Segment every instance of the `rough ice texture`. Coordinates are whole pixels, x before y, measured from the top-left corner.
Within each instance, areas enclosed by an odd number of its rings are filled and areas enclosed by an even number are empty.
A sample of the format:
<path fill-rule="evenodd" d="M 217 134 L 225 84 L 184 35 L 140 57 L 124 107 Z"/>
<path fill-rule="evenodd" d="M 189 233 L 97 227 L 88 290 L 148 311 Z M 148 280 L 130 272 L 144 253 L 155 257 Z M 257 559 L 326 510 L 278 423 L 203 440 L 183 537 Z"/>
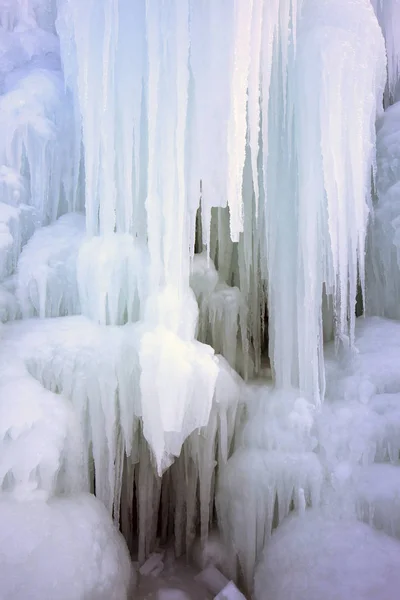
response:
<path fill-rule="evenodd" d="M 140 246 L 129 234 L 110 234 L 104 237 L 97 236 L 86 240 L 79 250 L 76 268 L 76 275 L 82 309 L 82 313 L 99 324 L 122 325 L 128 322 L 134 322 L 144 317 L 144 306 L 148 284 L 148 254 L 146 246 Z"/>
<path fill-rule="evenodd" d="M 267 544 L 273 528 L 279 525 L 292 509 L 292 503 L 298 509 L 300 490 L 304 491 L 308 503 L 315 506 L 319 505 L 322 476 L 322 469 L 316 453 L 302 453 L 268 452 L 252 449 L 236 450 L 220 478 L 217 502 L 219 522 L 226 535 L 226 541 L 237 555 L 248 588 L 250 590 L 255 567 L 265 544 Z"/>
<path fill-rule="evenodd" d="M 194 493 L 199 485 L 202 535 L 206 540 L 211 515 L 216 457 L 222 463 L 226 461 L 230 450 L 240 397 L 241 381 L 222 358 L 214 357 L 211 349 L 197 342 L 185 342 L 166 329 L 158 336 L 140 326 L 128 325 L 122 328 L 104 328 L 80 316 L 55 319 L 21 321 L 4 326 L 2 333 L 2 373 L 1 384 L 5 450 L 2 455 L 2 473 L 5 489 L 12 491 L 18 485 L 29 494 L 36 489 L 47 494 L 84 489 L 96 489 L 96 494 L 118 522 L 123 475 L 130 491 L 124 499 L 123 532 L 132 541 L 131 497 L 135 478 L 139 489 L 139 554 L 142 561 L 155 541 L 161 481 L 158 476 L 179 455 L 173 487 L 165 497 L 167 514 L 175 514 L 176 546 L 178 555 L 193 542 L 198 513 Z M 151 361 L 157 361 L 169 379 L 164 385 L 172 385 L 171 370 L 184 367 L 186 378 L 176 376 L 167 404 L 160 408 Z M 202 421 L 193 420 L 190 404 L 193 400 L 203 407 Z M 147 344 L 153 353 L 149 358 L 140 356 Z M 175 349 L 173 364 L 171 358 L 171 340 Z M 16 399 L 10 406 L 8 399 L 14 395 Z M 142 346 L 142 336 L 150 337 Z M 190 462 L 191 476 L 185 469 Z M 180 502 L 174 506 L 175 493 Z M 175 411 L 175 404 L 180 398 L 181 403 Z M 124 466 L 124 455 L 130 464 Z"/>
<path fill-rule="evenodd" d="M 319 506 L 323 474 L 318 456 L 313 451 L 318 443 L 313 434 L 314 423 L 312 407 L 294 390 L 290 393 L 278 393 L 263 386 L 255 386 L 247 402 L 246 421 L 237 441 L 237 448 L 221 472 L 218 485 L 217 507 L 219 522 L 227 545 L 237 557 L 249 591 L 252 586 L 252 579 L 255 567 L 274 527 L 278 526 L 294 507 L 299 508 L 300 495 L 304 494 L 308 504 Z"/>
<path fill-rule="evenodd" d="M 125 600 L 136 597 L 128 594 L 134 581 L 130 557 L 124 540 L 115 527 L 101 502 L 89 494 L 82 494 L 71 497 L 55 498 L 48 501 L 17 502 L 3 494 L 0 499 L 0 545 L 1 549 L 0 572 L 1 583 L 0 598 L 10 600 L 23 600 L 27 598 L 34 600 Z"/>
<path fill-rule="evenodd" d="M 364 288 L 364 269 L 365 239 L 370 200 L 371 172 L 375 139 L 375 118 L 380 106 L 385 79 L 385 65 L 382 37 L 370 4 L 364 0 L 339 4 L 334 0 L 309 0 L 304 3 L 297 34 L 294 82 L 288 101 L 288 111 L 294 110 L 293 143 L 297 151 L 293 167 L 298 173 L 297 202 L 297 223 L 290 225 L 298 249 L 295 253 L 292 280 L 293 291 L 285 290 L 286 298 L 281 300 L 281 292 L 272 279 L 271 285 L 273 295 L 269 309 L 285 321 L 285 331 L 296 331 L 297 343 L 292 341 L 293 336 L 280 334 L 272 319 L 273 333 L 281 350 L 278 357 L 277 383 L 290 383 L 292 369 L 298 373 L 298 388 L 317 398 L 324 392 L 324 381 L 322 347 L 322 286 L 333 299 L 336 337 L 354 336 L 354 306 L 359 277 Z M 289 297 L 293 304 L 282 312 L 282 304 Z M 289 365 L 284 355 L 292 357 L 291 370 L 284 371 Z M 311 88 L 320 90 L 310 98 L 308 93 Z M 365 48 L 365 36 L 367 31 L 371 43 Z M 288 324 L 288 315 L 294 315 L 293 325 Z M 292 249 L 284 247 L 288 256 Z"/>
<path fill-rule="evenodd" d="M 25 319 L 37 315 L 41 318 L 80 314 L 80 300 L 78 294 L 76 271 L 77 255 L 85 234 L 85 221 L 82 215 L 71 213 L 63 216 L 53 224 L 39 229 L 24 248 L 18 263 L 17 284 L 16 293 L 22 314 Z"/>
<path fill-rule="evenodd" d="M 323 598 L 330 600 L 348 600 L 350 591 L 352 597 L 362 600 L 372 600 L 378 597 L 383 600 L 393 600 L 397 599 L 400 576 L 397 566 L 400 549 L 400 543 L 362 523 L 330 519 L 325 514 L 314 511 L 308 511 L 302 517 L 290 517 L 274 534 L 256 570 L 254 597 L 258 600 L 269 598 L 276 600 L 319 600 Z"/>
<path fill-rule="evenodd" d="M 0 237 L 1 319 L 41 316 L 2 326 L 0 397 L 3 433 L 0 461 L 2 488 L 14 502 L 25 498 L 33 508 L 37 499 L 90 488 L 120 524 L 131 549 L 135 546 L 133 523 L 138 522 L 138 558 L 142 564 L 161 538 L 174 534 L 176 555 L 190 551 L 199 526 L 202 549 L 206 548 L 217 482 L 220 520 L 225 538 L 238 556 L 248 589 L 265 541 L 294 507 L 300 514 L 323 497 L 339 508 L 341 497 L 355 520 L 361 497 L 354 493 L 357 472 L 377 460 L 396 462 L 398 455 L 395 399 L 379 398 L 383 392 L 397 393 L 397 361 L 386 357 L 385 368 L 376 373 L 368 360 L 368 326 L 360 332 L 360 359 L 351 363 L 349 372 L 332 369 L 331 392 L 338 400 L 317 420 L 313 409 L 325 392 L 322 323 L 323 287 L 330 307 L 323 316 L 343 345 L 353 340 L 355 300 L 358 278 L 363 286 L 364 246 L 375 136 L 374 119 L 380 107 L 385 75 L 383 38 L 368 0 L 289 0 L 215 1 L 101 0 L 60 0 L 52 2 L 0 0 Z M 253 369 L 248 354 L 254 352 L 254 371 L 260 373 L 267 300 L 272 371 L 279 390 L 258 389 L 242 411 L 243 382 L 232 367 L 247 376 Z M 32 583 L 32 590 L 45 597 L 45 577 Z M 118 593 L 118 586 L 96 590 L 98 599 Z M 81 593 L 64 583 L 62 593 Z M 41 510 L 63 502 L 52 498 Z M 67 214 L 85 208 L 85 217 Z M 67 572 L 74 585 L 84 581 Z"/>
<path fill-rule="evenodd" d="M 366 313 L 372 315 L 378 315 L 396 319 L 400 318 L 399 300 L 400 296 L 400 171 L 400 103 L 397 103 L 387 109 L 377 124 L 377 160 L 376 193 L 373 218 L 370 224 L 368 239 L 368 258 L 366 276 L 367 291 L 366 298 Z"/>
<path fill-rule="evenodd" d="M 279 392 L 262 383 L 248 387 L 241 426 L 236 430 L 235 451 L 225 467 L 220 470 L 217 498 L 219 522 L 228 548 L 233 555 L 238 557 L 240 569 L 245 578 L 247 590 L 251 591 L 254 568 L 265 546 L 266 557 L 274 554 L 274 538 L 286 524 L 282 520 L 294 509 L 302 514 L 307 506 L 319 507 L 320 501 L 326 508 L 325 518 L 345 518 L 357 529 L 357 518 L 377 529 L 382 529 L 391 536 L 399 536 L 397 513 L 400 446 L 400 362 L 399 323 L 374 317 L 357 319 L 355 328 L 356 348 L 343 347 L 337 355 L 334 343 L 326 345 L 327 385 L 326 399 L 319 411 L 296 390 Z M 292 579 L 282 593 L 282 598 L 296 598 L 297 580 Z M 333 570 L 332 581 L 326 586 L 329 593 L 341 585 Z M 318 589 L 320 576 L 310 582 Z M 265 580 L 260 580 L 259 598 Z M 271 530 L 278 526 L 277 533 L 271 537 Z M 379 563 L 374 574 L 379 577 Z"/>
<path fill-rule="evenodd" d="M 371 0 L 385 39 L 386 44 L 388 77 L 386 95 L 386 104 L 400 99 L 399 79 L 400 71 L 400 47 L 398 39 L 398 33 L 400 25 L 400 3 L 396 0 Z"/>
<path fill-rule="evenodd" d="M 247 332 L 247 317 L 248 309 L 245 298 L 238 287 L 228 286 L 220 277 L 216 270 L 213 261 L 203 252 L 194 256 L 191 271 L 190 284 L 196 296 L 199 307 L 199 315 L 197 336 L 200 341 L 210 344 L 215 350 L 226 358 L 230 365 L 247 378 L 252 370 L 250 364 L 249 348 Z M 239 344 L 243 350 L 242 357 L 238 351 Z"/>
<path fill-rule="evenodd" d="M 363 284 L 365 235 L 375 136 L 374 119 L 380 105 L 385 79 L 384 41 L 369 1 L 344 2 L 339 11 L 334 0 L 286 2 L 214 3 L 173 2 L 170 9 L 154 4 L 104 1 L 104 12 L 98 13 L 93 2 L 60 0 L 57 26 L 65 75 L 76 115 L 80 115 L 74 164 L 80 164 L 82 141 L 85 166 L 86 221 L 88 234 L 127 233 L 148 244 L 149 258 L 149 290 L 152 295 L 165 285 L 184 293 L 195 245 L 196 215 L 200 203 L 198 246 L 217 262 L 221 280 L 208 302 L 209 338 L 233 365 L 237 366 L 237 351 L 247 355 L 248 326 L 256 354 L 255 369 L 259 373 L 266 295 L 268 290 L 270 317 L 270 350 L 274 374 L 279 385 L 294 385 L 320 401 L 324 391 L 322 344 L 322 284 L 334 301 L 338 337 L 353 333 L 352 307 L 356 296 L 358 270 Z M 220 309 L 226 299 L 232 306 L 230 311 Z M 204 60 L 205 40 L 210 61 Z M 168 31 L 174 31 L 174 43 L 168 38 Z M 310 99 L 309 88 L 319 90 Z M 223 36 L 218 24 L 224 20 Z M 236 327 L 241 328 L 238 345 Z M 244 359 L 243 374 L 249 368 Z"/>

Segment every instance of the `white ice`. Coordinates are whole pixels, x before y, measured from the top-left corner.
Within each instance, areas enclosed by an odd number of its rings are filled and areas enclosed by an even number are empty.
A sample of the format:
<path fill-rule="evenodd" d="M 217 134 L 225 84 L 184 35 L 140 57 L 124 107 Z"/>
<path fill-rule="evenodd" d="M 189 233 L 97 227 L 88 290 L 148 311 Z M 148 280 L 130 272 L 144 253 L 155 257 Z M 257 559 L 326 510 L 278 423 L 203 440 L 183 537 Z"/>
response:
<path fill-rule="evenodd" d="M 313 510 L 302 516 L 292 516 L 274 533 L 257 568 L 255 578 L 254 599 L 259 600 L 270 598 L 278 600 L 346 600 L 350 597 L 359 600 L 395 600 L 398 596 L 398 589 L 400 582 L 400 574 L 397 567 L 400 548 L 400 543 L 360 522 L 332 519 L 323 513 Z"/>
<path fill-rule="evenodd" d="M 172 536 L 175 556 L 200 557 L 197 569 L 218 568 L 223 572 L 212 595 L 239 595 L 230 578 L 235 578 L 250 595 L 257 563 L 255 598 L 300 599 L 333 595 L 349 585 L 365 599 L 379 580 L 379 597 L 388 600 L 397 575 L 382 579 L 383 569 L 392 567 L 399 543 L 372 528 L 398 536 L 397 504 L 400 419 L 399 323 L 373 317 L 355 322 L 355 301 L 360 286 L 370 314 L 397 318 L 400 285 L 398 253 L 398 107 L 380 116 L 386 77 L 384 38 L 369 0 L 172 0 L 166 3 L 155 0 L 0 0 L 0 522 L 0 577 L 6 598 L 127 598 L 131 559 L 114 525 L 119 525 L 146 578 L 172 578 L 171 553 L 152 554 Z M 374 3 L 386 42 L 389 77 L 384 106 L 397 95 L 398 59 L 394 36 L 399 2 Z M 375 206 L 377 212 L 368 234 L 367 279 L 364 274 L 368 215 Z M 273 378 L 249 385 L 243 381 L 266 370 Z M 216 508 L 222 537 L 212 535 Z M 344 522 L 360 547 L 350 548 Z M 293 560 L 305 565 L 297 582 Z M 176 582 L 172 586 L 181 596 L 189 590 Z M 194 594 L 210 594 L 199 581 Z M 157 588 L 159 598 L 169 596 L 165 585 Z M 308 556 L 320 562 L 312 573 Z M 323 336 L 336 339 L 323 347 Z M 361 565 L 369 571 L 361 582 Z"/>
<path fill-rule="evenodd" d="M 115 527 L 101 502 L 89 494 L 82 494 L 69 497 L 55 498 L 48 501 L 17 502 L 3 494 L 0 500 L 0 546 L 2 550 L 0 564 L 1 589 L 0 596 L 1 600 L 21 600 L 26 597 L 35 600 L 51 600 L 56 598 L 62 600 L 125 600 L 135 581 L 135 576 L 125 542 Z"/>

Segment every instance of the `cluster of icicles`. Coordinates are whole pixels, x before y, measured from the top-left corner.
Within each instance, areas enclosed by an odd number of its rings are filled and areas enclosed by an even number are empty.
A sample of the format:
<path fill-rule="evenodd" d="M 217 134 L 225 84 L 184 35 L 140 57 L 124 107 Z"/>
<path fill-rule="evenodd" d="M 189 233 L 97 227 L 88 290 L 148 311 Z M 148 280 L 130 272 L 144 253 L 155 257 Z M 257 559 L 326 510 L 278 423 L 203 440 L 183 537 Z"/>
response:
<path fill-rule="evenodd" d="M 149 553 L 157 536 L 160 504 L 165 539 L 173 530 L 178 554 L 189 548 L 196 533 L 199 500 L 202 539 L 206 538 L 213 511 L 217 469 L 227 462 L 243 395 L 243 379 L 261 373 L 267 300 L 270 361 L 277 388 L 298 387 L 303 395 L 318 405 L 324 394 L 323 331 L 323 294 L 326 301 L 325 322 L 334 323 L 337 339 L 352 337 L 357 284 L 363 286 L 364 250 L 375 142 L 375 122 L 386 80 L 384 42 L 370 2 L 326 0 L 171 0 L 62 0 L 44 3 L 0 3 L 1 24 L 21 63 L 10 65 L 1 54 L 0 141 L 0 275 L 0 316 L 3 321 L 21 320 L 3 327 L 2 361 L 0 394 L 2 445 L 9 450 L 1 464 L 3 488 L 22 495 L 36 490 L 48 494 L 90 489 L 104 502 L 131 543 L 137 517 L 140 561 Z M 32 450 L 41 436 L 48 444 L 40 457 Z M 19 397 L 11 412 L 6 400 L 10 393 Z M 310 494 L 318 495 L 312 486 L 316 473 L 309 473 Z"/>

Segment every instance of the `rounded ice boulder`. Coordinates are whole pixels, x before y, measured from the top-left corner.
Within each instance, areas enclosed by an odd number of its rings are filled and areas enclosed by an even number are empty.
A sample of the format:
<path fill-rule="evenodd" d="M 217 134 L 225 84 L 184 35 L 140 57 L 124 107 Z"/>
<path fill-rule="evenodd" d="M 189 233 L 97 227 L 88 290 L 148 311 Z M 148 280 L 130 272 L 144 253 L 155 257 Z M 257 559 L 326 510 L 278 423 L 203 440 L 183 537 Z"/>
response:
<path fill-rule="evenodd" d="M 254 596 L 254 600 L 398 600 L 400 585 L 399 559 L 400 555 L 400 542 L 356 520 L 330 519 L 328 515 L 311 510 L 301 516 L 289 517 L 276 531 L 267 544 L 256 571 Z"/>
<path fill-rule="evenodd" d="M 130 555 L 122 535 L 117 530 L 102 503 L 90 494 L 82 494 L 70 497 L 54 498 L 47 502 L 39 501 L 19 502 L 3 493 L 0 498 L 0 600 L 87 600 L 126 600 L 134 584 Z"/>

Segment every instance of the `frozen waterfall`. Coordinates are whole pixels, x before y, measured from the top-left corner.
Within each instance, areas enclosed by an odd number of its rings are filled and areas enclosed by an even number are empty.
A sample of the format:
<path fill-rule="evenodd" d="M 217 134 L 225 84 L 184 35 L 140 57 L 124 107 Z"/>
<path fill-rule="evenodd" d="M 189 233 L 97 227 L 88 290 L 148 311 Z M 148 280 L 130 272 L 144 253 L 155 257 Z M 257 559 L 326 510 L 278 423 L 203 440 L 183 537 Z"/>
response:
<path fill-rule="evenodd" d="M 400 114 L 398 109 L 400 70 L 400 1 L 393 0 L 0 0 L 0 583 L 0 600 L 120 600 L 145 597 L 141 581 L 170 569 L 182 555 L 204 569 L 196 584 L 201 598 L 235 598 L 240 591 L 257 600 L 318 600 L 334 596 L 341 560 L 351 544 L 343 526 L 369 549 L 342 575 L 350 587 L 365 557 L 371 573 L 356 600 L 366 600 L 385 568 L 395 573 L 382 583 L 379 598 L 391 600 L 400 582 L 394 558 L 400 550 L 398 517 L 400 441 L 400 345 L 397 335 L 400 317 Z M 297 540 L 314 548 L 304 555 L 304 570 L 318 556 L 316 575 L 299 586 L 297 566 L 290 574 L 288 588 L 281 582 L 292 561 L 299 562 Z M 324 584 L 325 557 L 334 547 L 339 556 Z M 374 572 L 374 548 L 386 556 Z M 318 528 L 327 533 L 319 554 Z"/>

